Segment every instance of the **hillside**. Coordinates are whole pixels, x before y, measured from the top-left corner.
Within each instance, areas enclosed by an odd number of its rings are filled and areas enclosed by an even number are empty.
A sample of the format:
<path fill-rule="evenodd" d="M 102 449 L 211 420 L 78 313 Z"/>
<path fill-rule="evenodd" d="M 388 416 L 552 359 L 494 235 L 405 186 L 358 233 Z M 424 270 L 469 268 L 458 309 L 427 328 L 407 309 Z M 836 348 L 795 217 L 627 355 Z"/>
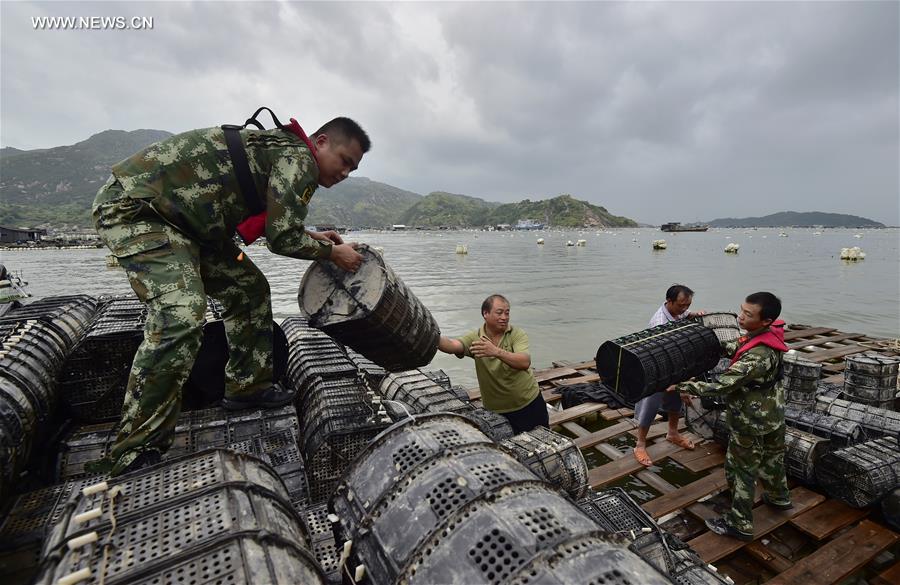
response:
<path fill-rule="evenodd" d="M 603 207 L 573 198 L 571 195 L 561 195 L 551 199 L 536 201 L 525 200 L 521 202 L 501 205 L 493 210 L 488 216 L 488 223 L 493 224 L 507 223 L 514 224 L 521 219 L 531 219 L 553 227 L 637 227 L 637 223 L 629 218 L 612 215 Z"/>
<path fill-rule="evenodd" d="M 397 222 L 397 218 L 422 199 L 421 195 L 362 177 L 350 177 L 330 189 L 319 188 L 314 196 L 310 204 L 307 222 L 312 225 L 321 224 L 330 224 L 355 227 L 385 227 Z"/>
<path fill-rule="evenodd" d="M 351 227 L 385 227 L 399 223 L 420 227 L 479 227 L 504 223 L 513 224 L 523 219 L 531 219 L 554 227 L 611 226 L 637 226 L 631 219 L 612 215 L 604 208 L 564 195 L 546 200 L 501 204 L 465 195 L 436 191 L 426 197 L 363 177 L 351 177 L 330 189 L 320 189 L 312 200 L 307 221 L 311 225 L 332 224 Z M 158 130 L 106 130 L 74 145 L 32 150 L 22 150 L 9 147 L 0 149 L 0 225 L 62 229 L 71 228 L 90 228 L 90 205 L 98 189 L 108 177 L 110 167 L 139 150 L 173 134 Z"/>
<path fill-rule="evenodd" d="M 441 192 L 433 192 L 423 198 L 403 213 L 395 223 L 404 224 L 419 227 L 463 227 L 482 226 L 487 223 L 487 218 L 491 210 L 500 204 L 492 203 L 470 196 Z"/>
<path fill-rule="evenodd" d="M 733 218 L 721 218 L 706 222 L 712 227 L 787 227 L 791 226 L 802 227 L 845 227 L 849 228 L 868 227 L 886 227 L 882 223 L 858 216 L 845 214 L 818 212 L 801 212 L 785 211 L 761 217 Z"/>
<path fill-rule="evenodd" d="M 89 208 L 97 190 L 106 181 L 111 166 L 144 147 L 172 135 L 171 133 L 157 130 L 137 130 L 133 131 L 107 130 L 74 145 L 26 151 L 13 148 L 3 148 L 0 159 L 0 224 L 23 225 L 55 225 L 71 223 L 84 226 L 90 225 Z"/>

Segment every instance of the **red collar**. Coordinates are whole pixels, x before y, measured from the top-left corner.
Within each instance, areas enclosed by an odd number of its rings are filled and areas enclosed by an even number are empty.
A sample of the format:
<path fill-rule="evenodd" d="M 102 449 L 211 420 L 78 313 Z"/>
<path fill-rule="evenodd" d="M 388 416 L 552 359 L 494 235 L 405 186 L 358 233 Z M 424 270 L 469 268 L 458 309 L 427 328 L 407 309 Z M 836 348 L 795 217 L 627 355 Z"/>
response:
<path fill-rule="evenodd" d="M 308 146 L 313 157 L 318 166 L 317 149 L 295 118 L 290 118 L 290 124 L 283 126 L 282 129 L 290 132 L 297 136 Z"/>
<path fill-rule="evenodd" d="M 781 320 L 777 320 L 770 325 L 768 329 L 752 337 L 744 336 L 738 340 L 740 345 L 730 363 L 733 364 L 739 360 L 742 355 L 754 347 L 761 345 L 765 345 L 777 351 L 783 352 L 787 352 L 789 349 L 784 342 L 784 328 L 785 322 Z"/>

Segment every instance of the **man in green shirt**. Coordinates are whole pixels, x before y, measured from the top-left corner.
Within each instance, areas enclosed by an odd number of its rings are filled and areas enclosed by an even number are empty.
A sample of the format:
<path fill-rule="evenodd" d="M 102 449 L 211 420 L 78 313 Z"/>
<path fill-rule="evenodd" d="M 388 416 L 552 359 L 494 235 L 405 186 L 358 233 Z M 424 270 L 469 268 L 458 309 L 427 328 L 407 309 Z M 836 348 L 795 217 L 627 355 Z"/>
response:
<path fill-rule="evenodd" d="M 474 358 L 483 406 L 502 415 L 508 420 L 516 433 L 524 432 L 539 426 L 549 427 L 548 411 L 531 368 L 528 336 L 522 329 L 510 325 L 510 304 L 503 295 L 495 294 L 488 297 L 482 304 L 483 326 L 457 339 L 440 336 L 438 348 L 443 352 L 453 354 L 460 358 L 467 356 Z"/>

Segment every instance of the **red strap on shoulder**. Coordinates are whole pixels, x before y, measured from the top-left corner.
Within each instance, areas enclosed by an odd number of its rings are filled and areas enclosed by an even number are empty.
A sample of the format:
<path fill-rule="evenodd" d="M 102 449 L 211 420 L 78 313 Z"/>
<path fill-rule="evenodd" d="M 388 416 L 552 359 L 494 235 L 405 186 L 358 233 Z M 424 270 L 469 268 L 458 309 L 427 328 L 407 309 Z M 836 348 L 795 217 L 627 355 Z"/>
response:
<path fill-rule="evenodd" d="M 267 210 L 249 217 L 236 226 L 236 230 L 244 243 L 248 245 L 252 243 L 265 233 Z"/>
<path fill-rule="evenodd" d="M 258 214 L 249 217 L 236 226 L 236 230 L 245 244 L 249 245 L 263 235 L 265 231 L 267 212 L 264 211 Z M 308 147 L 318 166 L 317 151 L 315 146 L 299 124 L 296 119 L 290 118 L 290 124 L 281 127 L 283 130 L 291 132 L 302 140 Z"/>

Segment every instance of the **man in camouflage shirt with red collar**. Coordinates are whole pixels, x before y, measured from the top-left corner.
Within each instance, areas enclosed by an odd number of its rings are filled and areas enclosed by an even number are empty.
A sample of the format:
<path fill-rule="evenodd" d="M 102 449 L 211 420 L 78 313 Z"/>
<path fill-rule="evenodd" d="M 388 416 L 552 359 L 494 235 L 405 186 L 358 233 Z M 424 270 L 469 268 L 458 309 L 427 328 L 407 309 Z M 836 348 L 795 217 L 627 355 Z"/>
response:
<path fill-rule="evenodd" d="M 671 386 L 668 391 L 679 391 L 697 396 L 714 397 L 724 400 L 727 410 L 727 422 L 730 433 L 725 464 L 726 477 L 732 496 L 732 508 L 724 517 L 707 520 L 706 524 L 713 532 L 747 541 L 753 540 L 753 519 L 752 512 L 756 478 L 760 479 L 765 491 L 763 497 L 765 503 L 778 509 L 792 508 L 784 467 L 785 441 L 784 389 L 781 381 L 783 353 L 789 350 L 784 343 L 783 321 L 776 320 L 781 313 L 781 301 L 769 292 L 758 292 L 748 296 L 742 304 L 738 322 L 748 334 L 724 345 L 726 355 L 733 357 L 730 367 L 714 383 L 691 381 Z"/>
<path fill-rule="evenodd" d="M 144 339 L 135 356 L 127 386 L 123 414 L 116 441 L 106 459 L 93 466 L 92 470 L 117 474 L 155 463 L 171 444 L 181 404 L 181 390 L 199 350 L 207 295 L 220 301 L 230 349 L 223 406 L 230 409 L 282 406 L 292 401 L 293 393 L 273 380 L 273 339 L 270 289 L 264 275 L 234 241 L 236 230 L 247 241 L 264 234 L 271 252 L 299 259 L 328 259 L 344 270 L 356 271 L 362 257 L 335 232 L 313 232 L 304 228 L 308 205 L 317 186 L 332 187 L 354 171 L 371 145 L 367 134 L 349 118 L 335 118 L 308 138 L 296 122 L 273 130 L 240 130 L 239 137 L 247 162 L 235 164 L 222 128 L 197 129 L 159 141 L 112 167 L 112 175 L 96 196 L 91 213 L 98 233 L 125 270 L 133 290 L 148 308 Z M 240 168 L 246 168 L 264 211 L 253 213 L 241 187 Z"/>

